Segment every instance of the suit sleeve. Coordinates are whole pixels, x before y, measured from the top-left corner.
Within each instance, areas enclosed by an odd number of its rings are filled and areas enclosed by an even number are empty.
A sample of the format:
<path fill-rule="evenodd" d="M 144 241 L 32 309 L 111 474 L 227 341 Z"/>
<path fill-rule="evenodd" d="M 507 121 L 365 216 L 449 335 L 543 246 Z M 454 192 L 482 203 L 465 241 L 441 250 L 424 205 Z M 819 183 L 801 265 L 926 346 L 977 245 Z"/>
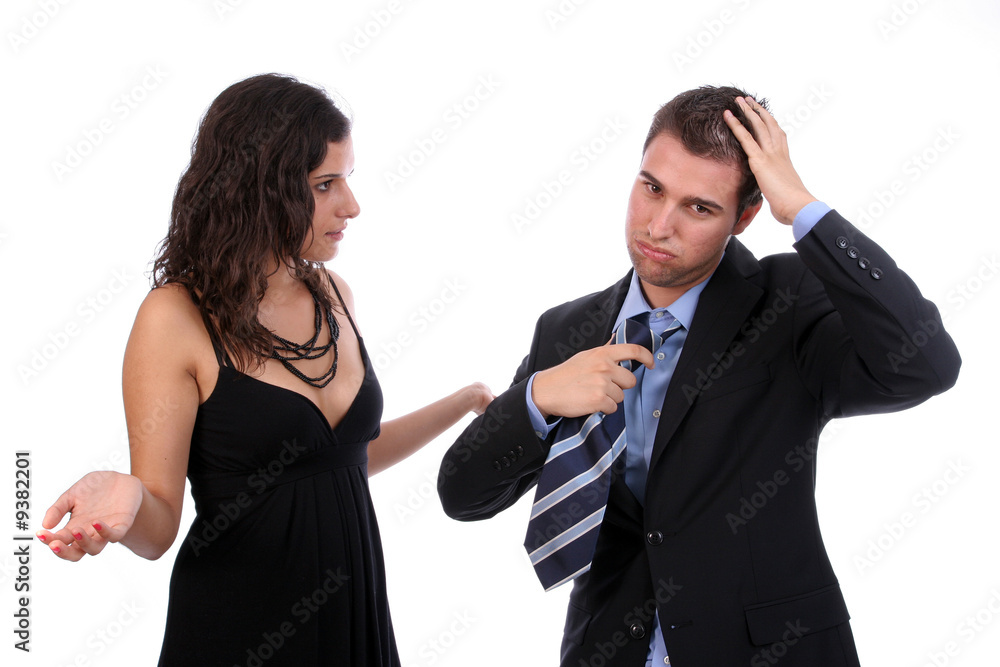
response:
<path fill-rule="evenodd" d="M 834 211 L 829 212 L 794 246 L 807 268 L 797 293 L 804 302 L 797 304 L 795 356 L 804 382 L 821 401 L 826 418 L 906 409 L 950 388 L 956 382 L 961 360 L 954 342 L 946 332 L 936 306 L 923 297 L 915 284 L 878 245 Z"/>
<path fill-rule="evenodd" d="M 511 386 L 491 403 L 483 414 L 474 419 L 445 454 L 439 471 L 438 490 L 445 514 L 455 519 L 470 521 L 490 518 L 513 504 L 536 483 L 551 444 L 537 436 L 532 426 L 526 400 L 527 379 L 536 371 L 535 362 L 542 326 L 541 318 L 536 327 L 531 351 L 518 368 Z"/>

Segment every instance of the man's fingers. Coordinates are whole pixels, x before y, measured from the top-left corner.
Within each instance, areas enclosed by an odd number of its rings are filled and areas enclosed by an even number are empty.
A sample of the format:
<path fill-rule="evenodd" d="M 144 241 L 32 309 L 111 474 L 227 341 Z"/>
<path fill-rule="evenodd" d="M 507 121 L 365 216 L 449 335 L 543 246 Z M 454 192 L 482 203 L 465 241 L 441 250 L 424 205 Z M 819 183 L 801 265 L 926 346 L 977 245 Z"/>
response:
<path fill-rule="evenodd" d="M 760 133 L 761 129 L 766 127 L 767 125 L 764 115 L 771 116 L 764 108 L 751 98 L 737 97 L 737 102 L 743 111 L 751 125 Z"/>
<path fill-rule="evenodd" d="M 759 146 L 753 136 L 734 114 L 727 109 L 723 114 L 724 120 L 732 132 L 739 142 L 745 153 L 749 155 L 760 150 Z"/>
<path fill-rule="evenodd" d="M 617 411 L 618 407 L 618 403 L 613 399 L 607 396 L 603 405 L 599 406 L 599 411 L 605 414 L 611 414 Z"/>
<path fill-rule="evenodd" d="M 783 133 L 778 123 L 769 110 L 752 98 L 744 98 L 748 105 L 754 112 L 757 117 L 768 127 L 772 134 L 775 134 L 779 131 Z"/>
<path fill-rule="evenodd" d="M 744 111 L 757 136 L 757 143 L 762 150 L 770 152 L 781 152 L 787 143 L 784 131 L 767 109 L 751 98 L 737 98 L 738 103 Z"/>
<path fill-rule="evenodd" d="M 759 113 L 755 110 L 754 105 L 760 109 L 760 111 L 766 113 L 766 110 L 761 107 L 747 98 L 737 98 L 737 102 L 751 126 L 753 127 L 754 133 L 746 132 L 754 142 L 751 146 L 758 147 L 762 150 L 766 150 L 771 145 L 771 131 Z M 751 155 L 744 141 L 741 141 L 745 151 Z M 757 135 L 755 141 L 753 134 Z"/>
<path fill-rule="evenodd" d="M 654 364 L 654 360 L 652 352 L 641 345 L 628 343 L 623 343 L 607 347 L 609 359 L 617 363 L 626 360 L 633 360 L 638 361 L 649 368 L 653 368 Z"/>
<path fill-rule="evenodd" d="M 624 399 L 624 391 L 636 385 L 636 378 L 632 373 L 620 367 L 612 377 L 612 384 L 607 390 L 608 395 L 616 404 L 621 403 Z M 618 371 L 625 374 L 622 376 Z"/>

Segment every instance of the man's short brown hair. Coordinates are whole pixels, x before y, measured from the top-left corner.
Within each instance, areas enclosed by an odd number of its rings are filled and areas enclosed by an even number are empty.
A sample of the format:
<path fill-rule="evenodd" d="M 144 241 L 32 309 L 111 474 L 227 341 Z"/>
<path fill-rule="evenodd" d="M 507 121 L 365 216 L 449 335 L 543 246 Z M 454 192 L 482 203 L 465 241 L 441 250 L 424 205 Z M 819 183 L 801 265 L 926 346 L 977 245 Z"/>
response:
<path fill-rule="evenodd" d="M 747 157 L 742 147 L 725 122 L 722 112 L 728 108 L 756 140 L 756 135 L 744 114 L 735 101 L 736 97 L 754 97 L 739 89 L 728 86 L 705 86 L 679 94 L 662 106 L 655 114 L 643 147 L 643 155 L 653 139 L 665 132 L 677 138 L 688 151 L 695 155 L 734 165 L 740 169 L 742 176 L 737 194 L 738 201 L 737 220 L 748 207 L 761 203 L 762 197 L 755 177 L 750 169 Z M 767 100 L 757 100 L 760 105 L 767 109 Z"/>

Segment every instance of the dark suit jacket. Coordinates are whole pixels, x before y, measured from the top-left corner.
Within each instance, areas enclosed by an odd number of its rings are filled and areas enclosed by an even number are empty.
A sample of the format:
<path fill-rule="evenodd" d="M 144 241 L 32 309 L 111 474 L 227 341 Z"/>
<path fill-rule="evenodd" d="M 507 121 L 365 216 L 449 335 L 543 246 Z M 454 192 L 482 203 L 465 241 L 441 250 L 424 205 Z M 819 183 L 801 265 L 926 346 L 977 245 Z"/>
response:
<path fill-rule="evenodd" d="M 643 665 L 655 610 L 674 667 L 766 666 L 807 667 L 858 665 L 847 609 L 820 536 L 814 495 L 816 442 L 824 425 L 832 418 L 905 409 L 953 386 L 961 361 L 936 309 L 884 251 L 833 210 L 795 246 L 797 252 L 757 259 L 733 237 L 723 260 L 705 288 L 665 398 L 653 448 L 644 504 L 638 504 L 620 478 L 614 482 L 592 569 L 574 582 L 564 633 L 562 665 Z M 551 443 L 535 436 L 527 411 L 524 388 L 530 375 L 607 341 L 629 284 L 630 274 L 609 289 L 548 310 L 538 321 L 531 349 L 508 388 L 470 425 L 443 458 L 438 488 L 446 514 L 460 520 L 486 519 L 513 504 L 536 483 Z"/>

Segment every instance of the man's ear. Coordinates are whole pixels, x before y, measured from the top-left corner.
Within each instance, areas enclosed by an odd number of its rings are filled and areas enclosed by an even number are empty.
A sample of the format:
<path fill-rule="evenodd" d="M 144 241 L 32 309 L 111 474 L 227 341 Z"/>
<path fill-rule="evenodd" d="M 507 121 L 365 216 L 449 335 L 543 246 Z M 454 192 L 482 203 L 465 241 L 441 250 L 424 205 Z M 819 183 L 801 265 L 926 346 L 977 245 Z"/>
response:
<path fill-rule="evenodd" d="M 735 224 L 732 233 L 734 235 L 738 235 L 746 229 L 762 207 L 763 200 L 745 209 Z"/>

